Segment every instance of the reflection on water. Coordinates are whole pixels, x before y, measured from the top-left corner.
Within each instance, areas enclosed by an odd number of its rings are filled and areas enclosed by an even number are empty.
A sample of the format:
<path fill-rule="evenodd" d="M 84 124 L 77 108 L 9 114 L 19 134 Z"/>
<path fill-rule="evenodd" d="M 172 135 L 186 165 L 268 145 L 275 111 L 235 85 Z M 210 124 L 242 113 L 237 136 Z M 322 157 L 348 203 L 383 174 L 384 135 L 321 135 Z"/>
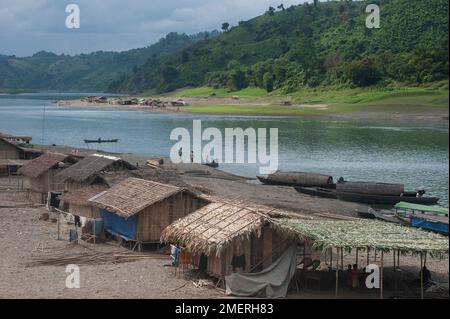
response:
<path fill-rule="evenodd" d="M 370 123 L 328 122 L 283 118 L 230 117 L 198 115 L 156 114 L 139 111 L 103 110 L 68 108 L 59 108 L 49 102 L 52 100 L 73 97 L 78 95 L 50 95 L 41 94 L 22 96 L 0 96 L 0 131 L 33 136 L 35 143 L 58 144 L 70 145 L 76 147 L 86 147 L 82 140 L 96 138 L 119 138 L 121 143 L 101 145 L 104 150 L 116 152 L 125 152 L 146 155 L 167 156 L 173 143 L 168 139 L 172 128 L 181 127 L 192 128 L 192 120 L 201 118 L 203 128 L 216 127 L 222 130 L 227 127 L 279 128 L 279 136 L 280 168 L 284 170 L 297 170 L 327 173 L 337 177 L 343 176 L 347 179 L 405 183 L 410 190 L 425 187 L 430 195 L 435 195 L 442 198 L 441 204 L 448 205 L 449 157 L 448 125 L 435 125 Z M 254 176 L 258 174 L 258 167 L 254 165 L 222 165 L 222 169 L 247 176 Z"/>

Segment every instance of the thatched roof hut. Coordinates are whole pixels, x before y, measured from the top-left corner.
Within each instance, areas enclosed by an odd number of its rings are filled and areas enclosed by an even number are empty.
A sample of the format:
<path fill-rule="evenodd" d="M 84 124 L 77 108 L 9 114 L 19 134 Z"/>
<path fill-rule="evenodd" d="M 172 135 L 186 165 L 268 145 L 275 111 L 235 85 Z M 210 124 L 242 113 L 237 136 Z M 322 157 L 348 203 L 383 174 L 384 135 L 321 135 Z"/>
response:
<path fill-rule="evenodd" d="M 209 255 L 214 253 L 218 254 L 229 245 L 237 238 L 242 239 L 250 237 L 253 234 L 259 234 L 262 228 L 269 218 L 269 216 L 246 207 L 236 204 L 221 202 L 214 202 L 186 217 L 177 221 L 165 229 L 161 238 L 161 242 L 179 242 L 182 246 L 187 247 L 192 253 L 202 253 Z"/>
<path fill-rule="evenodd" d="M 202 269 L 212 276 L 223 277 L 232 273 L 237 259 L 244 263 L 244 272 L 250 272 L 261 270 L 269 265 L 284 252 L 291 242 L 289 238 L 271 227 L 271 215 L 288 215 L 287 213 L 266 207 L 237 203 L 218 201 L 208 205 L 188 216 L 173 223 L 164 230 L 161 237 L 161 243 L 179 243 L 189 255 L 189 263 Z M 205 266 L 201 265 L 201 259 L 206 259 Z"/>
<path fill-rule="evenodd" d="M 77 216 L 80 216 L 88 218 L 100 218 L 100 210 L 92 205 L 94 204 L 88 200 L 90 199 L 98 194 L 103 192 L 109 188 L 105 185 L 101 184 L 94 184 L 79 189 L 64 193 L 60 197 L 60 209 Z"/>
<path fill-rule="evenodd" d="M 37 158 L 29 162 L 20 169 L 19 169 L 18 173 L 24 176 L 34 178 L 38 178 L 49 170 L 53 168 L 58 168 L 59 164 L 67 160 L 70 156 L 58 153 L 49 153 L 44 154 Z"/>
<path fill-rule="evenodd" d="M 71 190 L 76 189 L 95 183 L 102 172 L 110 171 L 111 172 L 125 170 L 134 170 L 137 168 L 122 159 L 115 157 L 96 154 L 87 157 L 60 173 L 58 177 L 66 182 L 66 190 Z"/>
<path fill-rule="evenodd" d="M 143 243 L 147 242 L 151 243 L 158 242 L 161 235 L 162 230 L 174 221 L 187 215 L 207 204 L 206 200 L 189 191 L 175 186 L 163 184 L 151 181 L 134 178 L 128 178 L 120 183 L 90 199 L 93 205 L 101 209 L 106 228 L 111 233 L 119 236 L 127 240 Z"/>
<path fill-rule="evenodd" d="M 18 174 L 23 175 L 23 186 L 27 191 L 29 200 L 38 203 L 45 203 L 48 192 L 55 191 L 62 191 L 63 185 L 57 175 L 66 167 L 76 162 L 76 159 L 68 155 L 48 152 L 29 162 L 18 170 Z"/>

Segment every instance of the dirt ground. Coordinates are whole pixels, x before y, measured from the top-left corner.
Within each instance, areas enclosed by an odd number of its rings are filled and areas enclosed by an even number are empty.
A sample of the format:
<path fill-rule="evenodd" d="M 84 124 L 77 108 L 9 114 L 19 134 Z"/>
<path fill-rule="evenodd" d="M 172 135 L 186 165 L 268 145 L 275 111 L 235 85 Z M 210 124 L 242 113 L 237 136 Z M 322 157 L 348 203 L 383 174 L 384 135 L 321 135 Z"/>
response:
<path fill-rule="evenodd" d="M 198 286 L 199 281 L 193 278 L 194 273 L 190 271 L 176 275 L 173 268 L 163 266 L 169 262 L 169 258 L 158 258 L 118 264 L 110 263 L 91 265 L 80 265 L 81 289 L 69 289 L 64 286 L 67 275 L 65 266 L 29 266 L 34 257 L 51 257 L 63 251 L 67 254 L 76 256 L 85 252 L 121 252 L 127 249 L 118 246 L 115 242 L 93 245 L 85 243 L 78 245 L 70 244 L 67 239 L 57 240 L 57 225 L 47 221 L 42 221 L 38 218 L 45 210 L 41 208 L 0 208 L 0 298 L 64 299 L 69 298 L 133 299 L 166 298 L 170 299 L 227 298 L 222 290 L 213 288 L 215 282 L 211 279 L 202 280 L 209 286 Z M 385 255 L 385 298 L 399 297 L 404 298 L 420 298 L 420 290 L 415 282 L 419 269 L 418 257 L 401 256 L 401 271 L 397 271 L 395 275 L 392 269 L 392 256 Z M 321 274 L 322 280 L 319 288 L 316 282 L 301 284 L 298 291 L 293 285 L 287 298 L 298 299 L 334 298 L 334 279 L 325 272 Z M 425 298 L 448 298 L 448 258 L 442 259 L 429 259 L 427 265 L 432 273 L 432 278 L 439 283 L 439 290 L 425 293 Z M 357 289 L 345 289 L 345 278 L 341 278 L 339 298 L 379 298 L 379 290 Z M 355 254 L 345 254 L 344 259 L 344 266 L 355 263 Z M 366 265 L 366 255 L 359 253 L 359 265 Z M 372 253 L 370 262 L 379 264 L 380 254 L 376 262 Z M 323 255 L 317 254 L 313 257 L 325 260 Z M 0 204 L 5 207 L 6 201 L 0 198 Z"/>
<path fill-rule="evenodd" d="M 65 266 L 28 266 L 33 257 L 53 256 L 57 252 L 68 251 L 76 255 L 88 250 L 81 246 L 75 246 L 66 240 L 57 240 L 57 229 L 56 224 L 39 220 L 39 216 L 45 210 L 41 209 L 19 208 L 0 208 L 0 298 L 100 298 L 104 299 L 115 298 L 145 299 L 150 298 L 166 298 L 173 299 L 196 298 L 214 298 L 222 295 L 221 291 L 204 287 L 195 287 L 191 281 L 175 274 L 172 268 L 163 266 L 170 261 L 169 255 L 166 259 L 148 259 L 130 263 L 90 265 L 80 265 L 80 273 L 81 285 L 80 289 L 69 289 L 65 287 L 65 283 L 67 275 Z M 103 252 L 116 252 L 127 250 L 114 244 L 98 244 L 93 249 Z M 89 248 L 93 245 L 86 244 Z"/>
<path fill-rule="evenodd" d="M 94 245 L 84 243 L 83 246 L 70 244 L 67 237 L 57 241 L 57 225 L 51 222 L 39 220 L 39 216 L 46 211 L 43 207 L 30 207 L 25 192 L 18 192 L 19 178 L 0 178 L 0 298 L 130 298 L 134 299 L 151 298 L 167 298 L 171 299 L 194 298 L 228 298 L 223 291 L 214 287 L 215 281 L 207 278 L 201 281 L 194 277 L 196 272 L 189 271 L 184 274 L 175 275 L 173 268 L 163 266 L 170 262 L 169 255 L 127 263 L 80 264 L 81 276 L 81 289 L 66 289 L 65 282 L 67 275 L 65 266 L 29 266 L 36 256 L 40 259 L 54 256 L 63 252 L 75 256 L 95 250 L 100 253 L 111 253 L 128 251 L 114 242 Z M 139 165 L 141 173 L 150 179 L 170 178 L 170 182 L 176 184 L 183 183 L 206 194 L 238 201 L 252 202 L 286 210 L 293 213 L 309 214 L 338 219 L 356 218 L 355 208 L 364 209 L 363 205 L 328 199 L 320 199 L 300 194 L 288 187 L 264 186 L 255 181 L 230 174 L 197 164 L 163 165 L 164 170 L 172 174 L 154 174 L 158 171 L 144 166 L 148 158 L 125 154 L 121 154 L 123 158 Z M 420 259 L 416 256 L 401 256 L 401 271 L 392 271 L 393 256 L 388 254 L 385 257 L 385 297 L 420 298 L 420 291 L 416 282 L 420 268 Z M 299 283 L 299 290 L 293 286 L 287 298 L 334 298 L 334 278 L 329 278 L 329 272 L 320 272 L 320 288 L 316 282 Z M 426 293 L 425 298 L 448 298 L 449 260 L 446 256 L 443 260 L 428 258 L 427 265 L 431 272 L 433 280 L 439 283 L 435 291 Z M 341 276 L 339 298 L 379 298 L 379 291 L 363 289 L 346 289 L 345 279 Z M 356 255 L 348 253 L 344 257 L 343 266 L 356 263 Z M 316 252 L 314 258 L 321 260 L 326 269 L 325 263 L 331 264 L 329 257 Z M 363 268 L 367 263 L 365 254 L 360 252 L 358 262 Z M 50 149 L 60 151 L 69 151 L 64 147 L 46 147 Z M 369 262 L 379 264 L 380 255 L 376 261 L 373 253 Z"/>

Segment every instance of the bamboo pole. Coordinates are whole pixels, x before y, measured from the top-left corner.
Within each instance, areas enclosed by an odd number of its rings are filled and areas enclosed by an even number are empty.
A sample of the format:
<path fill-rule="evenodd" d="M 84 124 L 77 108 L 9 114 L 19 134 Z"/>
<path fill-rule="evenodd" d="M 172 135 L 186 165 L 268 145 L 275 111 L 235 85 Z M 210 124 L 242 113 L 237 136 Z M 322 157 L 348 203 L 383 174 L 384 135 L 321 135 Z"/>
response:
<path fill-rule="evenodd" d="M 420 270 L 421 292 L 421 298 L 423 301 L 424 297 L 424 281 L 423 264 L 423 254 L 421 251 L 420 256 L 420 264 L 421 270 Z"/>
<path fill-rule="evenodd" d="M 370 263 L 370 247 L 367 247 L 367 258 L 366 265 L 367 267 Z"/>
<path fill-rule="evenodd" d="M 359 248 L 356 248 L 356 265 L 359 265 Z"/>
<path fill-rule="evenodd" d="M 383 285 L 384 267 L 384 253 L 382 250 L 381 255 L 381 264 L 380 281 L 380 299 L 383 299 Z"/>
<path fill-rule="evenodd" d="M 343 249 L 341 246 L 340 251 L 341 265 L 341 270 L 344 270 L 343 255 Z"/>
<path fill-rule="evenodd" d="M 330 267 L 332 270 L 333 266 L 333 248 L 331 248 L 330 251 Z"/>
<path fill-rule="evenodd" d="M 335 281 L 335 297 L 338 298 L 338 294 L 339 280 L 339 265 L 337 261 L 336 266 L 336 271 L 335 276 L 336 274 Z M 339 256 L 339 248 L 335 248 L 337 249 L 337 256 Z"/>
<path fill-rule="evenodd" d="M 57 240 L 60 240 L 60 222 L 61 214 L 62 213 L 58 212 L 57 228 Z"/>

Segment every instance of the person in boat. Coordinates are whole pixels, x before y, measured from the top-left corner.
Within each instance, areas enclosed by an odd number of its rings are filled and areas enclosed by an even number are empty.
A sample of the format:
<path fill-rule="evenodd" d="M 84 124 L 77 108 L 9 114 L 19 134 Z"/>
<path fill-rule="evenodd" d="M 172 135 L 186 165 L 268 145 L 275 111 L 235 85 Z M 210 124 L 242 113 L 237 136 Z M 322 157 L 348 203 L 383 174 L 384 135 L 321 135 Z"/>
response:
<path fill-rule="evenodd" d="M 178 152 L 179 157 L 182 158 L 183 152 L 183 148 L 181 147 Z"/>
<path fill-rule="evenodd" d="M 416 195 L 417 198 L 423 198 L 424 194 L 425 196 L 426 191 L 422 189 L 423 190 L 419 190 Z"/>
<path fill-rule="evenodd" d="M 342 177 L 340 177 L 337 183 L 340 184 L 344 184 L 345 183 L 345 179 Z"/>

